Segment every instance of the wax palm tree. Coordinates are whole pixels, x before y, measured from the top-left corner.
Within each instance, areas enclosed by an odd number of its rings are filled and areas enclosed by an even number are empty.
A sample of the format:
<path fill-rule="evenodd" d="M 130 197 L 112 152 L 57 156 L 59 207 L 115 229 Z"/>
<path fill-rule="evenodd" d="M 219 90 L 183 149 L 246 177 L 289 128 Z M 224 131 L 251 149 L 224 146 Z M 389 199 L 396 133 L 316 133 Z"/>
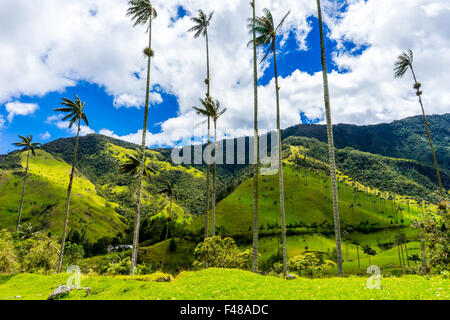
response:
<path fill-rule="evenodd" d="M 194 32 L 194 38 L 198 38 L 200 35 L 205 37 L 206 45 L 206 52 L 207 78 L 205 79 L 205 83 L 207 86 L 207 90 L 206 97 L 210 97 L 210 76 L 209 53 L 209 47 L 208 28 L 214 12 L 209 13 L 209 15 L 206 14 L 200 9 L 198 17 L 192 17 L 191 20 L 196 24 L 187 31 L 189 32 Z M 210 167 L 209 154 L 210 148 L 210 118 L 211 117 L 207 116 L 208 128 L 208 139 L 207 143 L 208 157 L 207 166 L 206 189 L 206 194 L 205 217 L 205 227 L 204 234 L 205 240 L 208 236 L 208 214 L 210 203 Z"/>
<path fill-rule="evenodd" d="M 440 175 L 439 168 L 436 157 L 434 149 L 428 122 L 426 116 L 424 109 L 422 98 L 421 84 L 417 80 L 414 70 L 413 65 L 413 59 L 414 59 L 412 50 L 408 50 L 408 52 L 402 52 L 402 54 L 398 56 L 396 63 L 395 61 L 394 76 L 396 78 L 401 78 L 404 76 L 408 69 L 411 71 L 414 81 L 414 89 L 416 90 L 416 94 L 418 98 L 419 103 L 421 107 L 423 118 L 432 154 L 434 165 L 436 171 L 439 188 L 440 189 L 441 201 L 444 201 L 444 192 Z"/>
<path fill-rule="evenodd" d="M 211 96 L 207 95 L 205 99 L 200 99 L 201 104 L 203 105 L 203 109 L 198 107 L 193 107 L 197 114 L 207 117 L 208 128 L 207 149 L 207 180 L 206 197 L 205 216 L 204 239 L 208 238 L 209 234 L 209 224 L 208 220 L 209 212 L 209 206 L 210 184 L 209 180 L 210 180 L 209 176 L 210 170 L 210 115 L 208 107 L 212 102 Z"/>
<path fill-rule="evenodd" d="M 89 125 L 88 120 L 84 112 L 85 102 L 82 102 L 76 94 L 75 101 L 65 98 L 63 98 L 61 103 L 64 107 L 56 108 L 55 107 L 54 111 L 61 112 L 67 114 L 61 119 L 64 121 L 69 121 L 69 128 L 72 128 L 75 123 L 77 124 L 77 133 L 75 143 L 74 151 L 67 195 L 65 211 L 65 216 L 62 236 L 61 243 L 61 250 L 59 256 L 58 274 L 60 273 L 62 268 L 64 251 L 66 233 L 67 229 L 72 187 L 74 175 L 75 167 L 77 159 L 77 152 L 81 127 L 81 121 L 83 121 L 87 127 Z"/>
<path fill-rule="evenodd" d="M 142 152 L 140 149 L 136 149 L 135 153 L 133 154 L 127 154 L 126 157 L 126 162 L 122 163 L 119 167 L 119 171 L 122 173 L 125 173 L 136 177 L 139 176 L 141 160 L 142 158 Z M 146 165 L 144 170 L 142 175 L 150 180 L 151 174 L 156 174 L 156 172 L 150 165 Z"/>
<path fill-rule="evenodd" d="M 40 143 L 32 143 L 33 136 L 31 134 L 27 137 L 26 137 L 19 135 L 20 140 L 22 141 L 14 143 L 15 146 L 20 147 L 21 147 L 20 153 L 26 151 L 27 151 L 27 162 L 26 166 L 24 179 L 22 192 L 21 199 L 19 207 L 18 219 L 17 221 L 16 232 L 20 231 L 19 230 L 24 200 L 25 193 L 26 183 L 28 176 L 29 162 L 31 153 L 34 157 L 36 155 L 35 150 L 38 149 L 42 148 L 42 144 Z"/>
<path fill-rule="evenodd" d="M 281 29 L 284 22 L 290 12 L 285 15 L 276 28 L 275 26 L 272 15 L 269 9 L 265 8 L 263 11 L 264 15 L 260 17 L 252 18 L 251 22 L 248 26 L 250 29 L 255 31 L 255 39 L 250 41 L 249 43 L 254 43 L 255 46 L 260 47 L 266 47 L 266 52 L 261 61 L 262 62 L 272 51 L 274 59 L 274 67 L 276 99 L 278 151 L 278 172 L 280 196 L 280 213 L 281 219 L 282 239 L 283 261 L 283 273 L 285 277 L 287 274 L 287 265 L 286 242 L 285 210 L 284 205 L 284 189 L 282 165 L 281 142 L 280 116 L 279 95 L 278 74 L 277 70 L 276 49 L 276 40 L 277 32 Z"/>
<path fill-rule="evenodd" d="M 338 197 L 336 175 L 336 170 L 334 148 L 333 133 L 331 117 L 331 111 L 329 94 L 327 72 L 326 58 L 321 9 L 320 0 L 317 0 L 321 47 L 321 57 L 323 73 L 324 98 L 326 114 L 327 124 L 328 149 L 329 153 L 329 164 L 331 181 L 331 185 L 333 208 L 333 213 L 335 233 L 338 273 L 340 277 L 343 277 L 342 255 L 341 244 L 340 218 L 339 216 Z"/>
<path fill-rule="evenodd" d="M 252 267 L 252 271 L 256 273 L 258 270 L 258 229 L 259 231 L 258 222 L 258 190 L 259 180 L 258 182 L 259 174 L 259 145 L 258 122 L 258 89 L 257 81 L 258 83 L 257 64 L 256 35 L 255 27 L 256 9 L 256 4 L 254 0 L 250 4 L 252 7 L 252 12 L 253 16 L 251 32 L 253 37 L 253 64 L 254 86 L 254 152 L 255 162 L 253 168 L 253 248 Z"/>
<path fill-rule="evenodd" d="M 130 0 L 128 4 L 129 6 L 126 15 L 131 17 L 132 21 L 134 21 L 134 27 L 141 24 L 145 25 L 148 24 L 147 32 L 149 33 L 148 47 L 144 49 L 144 53 L 147 57 L 147 69 L 146 92 L 143 130 L 142 132 L 141 155 L 142 155 L 141 164 L 139 167 L 140 172 L 139 173 L 137 183 L 138 197 L 133 238 L 133 243 L 131 261 L 130 274 L 134 275 L 137 257 L 141 211 L 142 183 L 144 168 L 146 154 L 145 151 L 147 128 L 149 104 L 151 59 L 154 54 L 151 44 L 152 36 L 152 21 L 157 17 L 157 13 L 150 0 Z"/>
<path fill-rule="evenodd" d="M 213 103 L 207 103 L 209 115 L 213 120 L 214 126 L 214 155 L 213 172 L 212 195 L 212 236 L 215 236 L 215 216 L 216 194 L 216 166 L 218 150 L 217 139 L 217 121 L 221 115 L 225 113 L 227 109 L 226 108 L 220 109 L 220 104 L 218 100 L 214 102 L 210 101 Z"/>
<path fill-rule="evenodd" d="M 169 199 L 169 214 L 167 220 L 167 224 L 165 237 L 163 254 L 162 258 L 161 267 L 161 271 L 163 271 L 164 263 L 166 254 L 167 246 L 168 235 L 169 231 L 169 227 L 172 217 L 171 218 L 172 212 L 172 204 L 174 199 L 177 200 L 178 198 L 175 188 L 175 187 L 172 182 L 166 180 L 164 183 L 164 187 L 160 190 L 159 189 L 159 194 L 163 194 L 167 196 Z"/>

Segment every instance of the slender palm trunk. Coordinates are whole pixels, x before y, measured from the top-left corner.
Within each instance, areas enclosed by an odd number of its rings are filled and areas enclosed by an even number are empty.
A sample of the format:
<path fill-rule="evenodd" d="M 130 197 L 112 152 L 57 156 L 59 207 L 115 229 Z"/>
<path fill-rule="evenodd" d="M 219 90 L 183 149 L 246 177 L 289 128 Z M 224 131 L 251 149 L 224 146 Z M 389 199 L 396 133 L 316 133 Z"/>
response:
<path fill-rule="evenodd" d="M 206 194 L 205 217 L 205 224 L 204 237 L 205 239 L 209 237 L 209 224 L 208 220 L 209 216 L 210 198 L 210 141 L 210 118 L 208 115 L 208 131 L 207 154 L 207 179 Z M 207 70 L 207 97 L 211 96 L 210 95 L 210 77 L 209 54 L 209 44 L 208 33 L 206 29 L 205 39 L 206 43 Z M 203 267 L 206 267 L 205 263 Z"/>
<path fill-rule="evenodd" d="M 283 177 L 282 154 L 281 140 L 280 117 L 279 90 L 278 79 L 277 65 L 276 56 L 276 37 L 273 35 L 272 48 L 274 55 L 274 68 L 275 78 L 276 94 L 277 122 L 278 156 L 278 175 L 279 181 L 280 203 L 281 229 L 282 240 L 283 262 L 283 274 L 285 278 L 287 274 L 287 259 L 286 236 L 285 209 L 284 204 L 284 186 Z"/>
<path fill-rule="evenodd" d="M 403 240 L 400 244 L 400 247 L 402 260 L 404 271 L 406 267 L 405 262 L 403 251 L 403 242 L 402 244 Z"/>
<path fill-rule="evenodd" d="M 62 270 L 65 244 L 66 235 L 68 222 L 71 195 L 75 167 L 77 159 L 77 151 L 78 147 L 80 130 L 81 126 L 81 118 L 78 121 L 78 127 L 76 139 L 72 164 L 67 195 L 65 212 L 65 216 L 62 236 L 61 243 L 61 248 L 59 257 L 58 272 L 59 274 Z"/>
<path fill-rule="evenodd" d="M 161 271 L 163 272 L 164 263 L 166 254 L 167 242 L 168 238 L 169 226 L 171 220 L 172 206 L 172 194 L 170 197 L 169 215 L 168 223 L 167 224 L 165 238 L 163 254 L 162 258 L 161 267 Z"/>
<path fill-rule="evenodd" d="M 410 267 L 410 263 L 408 257 L 409 257 L 408 252 L 407 246 L 407 242 L 405 242 L 404 247 L 405 245 L 405 249 L 406 259 L 408 267 Z"/>
<path fill-rule="evenodd" d="M 332 126 L 330 105 L 327 72 L 325 49 L 321 11 L 320 0 L 317 0 L 318 13 L 319 19 L 319 24 L 321 43 L 322 68 L 323 70 L 324 94 L 325 107 L 326 111 L 328 146 L 329 152 L 330 170 L 333 207 L 333 211 L 335 232 L 338 273 L 340 277 L 343 277 L 342 255 L 341 248 L 341 241 L 340 222 L 338 202 L 336 178 L 336 173 L 334 149 L 333 135 Z"/>
<path fill-rule="evenodd" d="M 215 216 L 216 196 L 216 165 L 218 149 L 217 142 L 217 136 L 216 129 L 217 119 L 214 119 L 214 156 L 213 171 L 212 192 L 212 236 L 215 236 Z"/>
<path fill-rule="evenodd" d="M 256 37 L 256 33 L 253 27 L 253 61 L 254 83 L 254 146 L 254 151 L 255 163 L 253 169 L 253 248 L 252 271 L 256 273 L 258 269 L 258 200 L 259 156 L 259 146 L 258 123 L 258 94 L 257 83 L 258 79 L 257 70 L 257 56 L 256 43 L 255 41 Z M 253 22 L 255 18 L 255 0 L 251 4 L 253 11 Z M 254 22 L 253 25 L 254 28 Z"/>
<path fill-rule="evenodd" d="M 427 133 L 427 137 L 431 148 L 434 165 L 436 172 L 438 183 L 440 190 L 441 200 L 444 200 L 444 191 L 440 175 L 439 168 L 437 161 L 433 144 L 429 127 L 429 124 L 427 120 L 421 96 L 421 94 L 417 96 L 420 104 L 425 125 Z M 417 84 L 418 84 L 414 70 L 412 65 L 410 65 L 410 68 L 416 85 Z"/>
<path fill-rule="evenodd" d="M 357 252 L 358 266 L 359 272 L 361 271 L 360 264 L 359 249 L 359 245 L 356 245 Z"/>
<path fill-rule="evenodd" d="M 143 176 L 145 164 L 146 156 L 145 148 L 146 146 L 146 139 L 148 118 L 149 104 L 150 79 L 151 61 L 151 57 L 149 54 L 147 62 L 147 70 L 146 93 L 145 103 L 144 120 L 142 138 L 141 148 L 142 156 L 140 163 L 137 186 L 137 208 L 135 218 L 133 238 L 132 254 L 131 258 L 130 275 L 134 275 L 135 268 L 137 263 L 137 257 L 139 241 L 139 232 L 141 216 L 141 210 L 142 186 Z M 150 13 L 149 30 L 149 48 L 151 49 L 152 18 Z"/>
<path fill-rule="evenodd" d="M 205 216 L 205 226 L 204 235 L 205 241 L 209 236 L 209 224 L 208 220 L 209 216 L 210 194 L 210 118 L 208 115 L 208 131 L 207 136 L 208 134 L 207 149 L 207 178 L 206 195 Z"/>
<path fill-rule="evenodd" d="M 400 249 L 400 243 L 398 240 L 398 247 L 397 245 L 398 250 L 398 254 L 400 267 L 402 267 L 402 263 Z"/>
<path fill-rule="evenodd" d="M 31 150 L 29 149 L 28 148 L 27 162 L 26 167 L 22 193 L 19 209 L 18 219 L 17 221 L 16 232 L 20 231 L 19 230 L 21 218 L 22 211 L 23 207 L 25 191 L 27 178 L 28 178 L 28 170 L 29 166 L 30 154 Z"/>

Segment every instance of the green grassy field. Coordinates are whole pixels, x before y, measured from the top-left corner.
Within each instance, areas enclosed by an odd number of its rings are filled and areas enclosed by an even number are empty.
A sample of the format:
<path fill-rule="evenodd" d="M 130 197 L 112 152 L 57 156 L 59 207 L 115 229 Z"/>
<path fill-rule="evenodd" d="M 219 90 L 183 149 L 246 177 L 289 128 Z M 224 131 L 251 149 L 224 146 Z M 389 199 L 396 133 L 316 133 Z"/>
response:
<path fill-rule="evenodd" d="M 29 168 L 29 177 L 27 182 L 22 223 L 29 222 L 36 226 L 41 226 L 56 235 L 61 233 L 64 218 L 66 194 L 69 179 L 70 167 L 67 163 L 56 159 L 50 154 L 40 149 L 35 157 L 31 158 Z M 69 229 L 86 230 L 86 238 L 95 239 L 105 236 L 114 236 L 119 232 L 124 232 L 126 226 L 114 209 L 116 205 L 97 195 L 95 186 L 81 174 L 76 173 L 73 186 L 69 224 Z M 10 171 L 2 171 L 0 179 L 0 225 L 4 228 L 13 228 L 17 221 L 18 209 L 22 190 L 23 176 Z M 26 165 L 26 154 L 22 154 L 22 166 Z"/>
<path fill-rule="evenodd" d="M 285 191 L 285 204 L 286 224 L 301 222 L 308 224 L 326 222 L 333 223 L 331 196 L 328 175 L 310 170 L 300 170 L 288 165 L 283 168 Z M 367 222 L 382 227 L 392 226 L 390 216 L 394 217 L 394 206 L 392 202 L 376 196 L 376 192 L 358 190 L 354 192 L 353 187 L 347 183 L 339 182 L 339 202 L 341 225 L 356 225 Z M 252 179 L 249 179 L 236 188 L 233 193 L 216 205 L 216 226 L 223 226 L 227 232 L 232 234 L 249 232 L 248 228 L 252 225 L 253 187 Z M 280 223 L 279 211 L 278 175 L 260 176 L 260 187 L 259 214 L 258 218 L 260 226 L 269 224 Z M 399 225 L 402 219 L 404 226 L 420 212 L 419 208 L 411 204 L 408 211 L 408 206 L 401 197 L 397 196 L 397 201 L 395 206 L 401 208 L 396 213 Z M 191 229 L 196 230 L 202 227 L 204 218 L 200 216 L 193 221 Z"/>
<path fill-rule="evenodd" d="M 201 299 L 221 299 L 228 300 L 251 299 L 301 300 L 310 299 L 316 300 L 325 299 L 372 299 L 376 300 L 387 299 L 409 299 L 416 300 L 421 299 L 446 300 L 450 299 L 450 280 L 434 277 L 429 279 L 418 276 L 406 276 L 398 278 L 381 278 L 382 289 L 367 289 L 367 277 L 312 279 L 301 278 L 289 281 L 277 277 L 256 275 L 251 272 L 233 269 L 216 269 L 212 268 L 196 272 L 183 272 L 170 282 L 154 282 L 152 276 L 140 276 L 132 277 L 124 276 L 116 277 L 94 276 L 83 276 L 81 280 L 81 287 L 91 287 L 92 291 L 87 297 L 84 290 L 73 290 L 66 299 L 146 299 L 150 300 Z M 23 299 L 45 299 L 58 285 L 66 282 L 67 274 L 48 276 L 34 274 L 0 275 L 0 299 L 18 299 L 14 296 L 19 296 Z"/>

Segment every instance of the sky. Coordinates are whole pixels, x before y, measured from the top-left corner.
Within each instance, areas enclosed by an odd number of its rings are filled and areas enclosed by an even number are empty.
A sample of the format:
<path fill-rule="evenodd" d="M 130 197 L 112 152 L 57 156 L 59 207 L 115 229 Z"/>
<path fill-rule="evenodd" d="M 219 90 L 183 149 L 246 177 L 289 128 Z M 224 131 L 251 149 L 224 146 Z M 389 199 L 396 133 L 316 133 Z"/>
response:
<path fill-rule="evenodd" d="M 141 142 L 146 80 L 146 60 L 142 51 L 147 45 L 146 26 L 134 26 L 126 14 L 128 0 L 1 0 L 0 9 L 0 155 L 12 151 L 19 135 L 33 135 L 34 141 L 43 143 L 75 134 L 53 109 L 60 106 L 62 97 L 74 99 L 76 94 L 86 103 L 85 112 L 91 125 L 82 127 L 81 134 L 97 133 L 136 143 Z M 393 67 L 396 57 L 404 50 L 413 49 L 415 71 L 423 89 L 423 97 L 427 114 L 442 114 L 450 111 L 450 74 L 447 67 L 450 63 L 450 1 L 444 0 L 322 0 L 325 28 L 327 58 L 333 123 L 372 124 L 392 121 L 420 113 L 409 72 L 403 79 L 393 79 Z M 218 122 L 218 137 L 235 137 L 253 134 L 253 81 L 252 48 L 247 46 L 251 36 L 247 28 L 247 19 L 252 14 L 248 0 L 152 0 L 158 15 L 152 26 L 152 47 L 156 55 L 152 58 L 148 146 L 177 146 L 200 140 L 206 133 L 206 126 L 192 108 L 199 105 L 199 99 L 205 95 L 206 53 L 204 37 L 196 39 L 187 31 L 192 25 L 191 17 L 197 15 L 198 9 L 214 13 L 209 29 L 211 74 L 211 95 L 228 109 Z M 272 11 L 276 24 L 291 9 L 277 40 L 277 56 L 280 91 L 281 128 L 301 123 L 324 123 L 323 91 L 316 1 L 282 0 L 278 1 L 256 0 L 258 16 L 266 6 Z M 270 54 L 268 59 L 258 65 L 259 126 L 262 131 L 276 128 L 276 114 L 273 59 Z M 265 52 L 261 48 L 258 53 L 259 60 Z"/>

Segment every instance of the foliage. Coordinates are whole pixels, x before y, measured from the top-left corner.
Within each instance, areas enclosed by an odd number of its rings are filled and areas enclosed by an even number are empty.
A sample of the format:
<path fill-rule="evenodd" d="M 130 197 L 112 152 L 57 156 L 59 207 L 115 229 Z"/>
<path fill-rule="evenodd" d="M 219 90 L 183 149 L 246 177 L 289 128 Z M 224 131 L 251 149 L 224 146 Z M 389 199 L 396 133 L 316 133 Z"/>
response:
<path fill-rule="evenodd" d="M 19 265 L 17 261 L 17 257 L 15 252 L 14 245 L 12 237 L 10 233 L 3 229 L 4 230 L 0 230 L 0 273 L 13 273 L 17 271 L 19 267 Z"/>
<path fill-rule="evenodd" d="M 232 238 L 223 238 L 220 236 L 209 237 L 209 238 L 197 245 L 194 252 L 194 256 L 196 260 L 196 265 L 201 265 L 205 263 L 210 267 L 225 268 L 236 268 L 248 270 L 251 268 L 251 250 L 247 250 L 243 251 L 239 250 L 235 242 Z"/>
<path fill-rule="evenodd" d="M 43 239 L 39 239 L 35 241 L 28 254 L 24 257 L 22 265 L 22 269 L 26 272 L 31 272 L 47 274 L 53 273 L 57 270 L 58 260 L 59 258 L 57 250 L 59 246 L 56 241 L 48 238 Z"/>
<path fill-rule="evenodd" d="M 288 260 L 288 269 L 297 272 L 300 274 L 305 273 L 312 278 L 314 277 L 321 277 L 325 272 L 329 271 L 335 267 L 335 263 L 329 260 L 324 261 L 321 256 L 311 252 L 305 252 L 302 254 L 296 256 Z"/>
<path fill-rule="evenodd" d="M 439 210 L 437 215 L 429 212 L 426 212 L 422 215 L 420 220 L 413 220 L 413 226 L 419 230 L 419 237 L 426 242 L 425 252 L 421 252 L 420 259 L 427 264 L 427 269 L 432 268 L 437 272 L 448 269 L 450 260 L 449 253 L 450 242 L 449 239 L 449 231 L 448 226 L 450 226 L 450 214 L 449 209 L 445 208 Z M 422 272 L 426 272 L 430 270 L 422 270 Z"/>

